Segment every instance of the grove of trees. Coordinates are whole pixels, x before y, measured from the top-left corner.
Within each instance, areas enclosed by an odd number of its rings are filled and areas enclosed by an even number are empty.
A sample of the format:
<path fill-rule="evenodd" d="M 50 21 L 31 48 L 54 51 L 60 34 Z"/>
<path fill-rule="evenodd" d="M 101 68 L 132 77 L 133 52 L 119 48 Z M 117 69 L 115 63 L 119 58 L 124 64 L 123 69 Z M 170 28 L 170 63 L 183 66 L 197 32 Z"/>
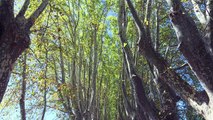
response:
<path fill-rule="evenodd" d="M 13 119 L 30 120 L 102 120 L 212 120 L 213 116 L 213 0 L 102 0 L 24 0 L 0 0 L 0 119 L 7 120 Z"/>

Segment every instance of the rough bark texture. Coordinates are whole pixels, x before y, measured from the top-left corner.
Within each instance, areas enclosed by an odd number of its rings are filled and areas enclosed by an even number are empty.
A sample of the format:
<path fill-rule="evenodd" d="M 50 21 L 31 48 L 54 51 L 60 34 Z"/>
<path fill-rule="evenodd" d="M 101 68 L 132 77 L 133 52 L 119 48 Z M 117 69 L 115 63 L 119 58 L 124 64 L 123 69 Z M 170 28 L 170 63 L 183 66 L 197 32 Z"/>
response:
<path fill-rule="evenodd" d="M 202 83 L 204 83 L 204 89 L 207 90 L 207 89 L 213 92 L 213 62 L 211 56 L 207 51 L 205 47 L 205 44 L 202 37 L 199 32 L 193 20 L 187 14 L 182 11 L 185 11 L 181 9 L 181 5 L 178 6 L 180 7 L 174 8 L 173 6 L 172 11 L 170 14 L 170 18 L 172 22 L 174 30 L 175 30 L 177 37 L 179 41 L 179 49 L 183 54 L 186 59 L 187 59 L 189 64 L 191 68 Z"/>
<path fill-rule="evenodd" d="M 126 0 L 129 6 L 129 7 L 139 31 L 139 39 L 138 44 L 140 52 L 151 64 L 155 65 L 159 72 L 159 75 L 162 80 L 166 83 L 178 94 L 184 99 L 186 100 L 190 98 L 190 99 L 195 100 L 200 103 L 204 102 L 208 102 L 209 101 L 201 100 L 195 96 L 200 93 L 198 93 L 189 85 L 170 67 L 168 63 L 159 53 L 155 51 L 151 43 L 151 40 L 148 39 L 147 34 L 143 26 L 144 26 L 138 17 L 138 16 L 130 0 Z M 206 98 L 208 97 L 204 95 L 205 99 Z"/>
<path fill-rule="evenodd" d="M 23 8 L 19 16 L 15 17 L 13 12 L 14 6 L 14 0 L 1 0 L 0 3 L 0 103 L 2 100 L 7 87 L 11 72 L 14 64 L 17 59 L 22 53 L 25 49 L 29 47 L 30 43 L 29 33 L 30 29 L 34 23 L 35 21 L 48 4 L 48 0 L 44 0 L 35 12 L 31 15 L 29 19 L 25 19 L 24 14 L 26 11 L 26 7 L 25 9 Z M 24 7 L 29 6 L 28 2 L 25 2 Z"/>
<path fill-rule="evenodd" d="M 151 104 L 147 98 L 144 90 L 145 90 L 143 86 L 142 80 L 138 75 L 134 67 L 133 61 L 133 56 L 129 47 L 126 37 L 126 29 L 127 25 L 125 7 L 124 0 L 120 0 L 120 8 L 118 18 L 119 29 L 119 33 L 120 39 L 123 45 L 124 61 L 125 61 L 126 71 L 130 79 L 130 81 L 133 87 L 132 89 L 133 89 L 134 98 L 136 103 L 136 108 L 135 119 L 139 119 L 137 120 L 143 119 L 147 120 L 151 119 L 154 120 L 158 120 L 158 117 L 156 108 L 152 105 Z M 126 45 L 124 47 L 124 44 L 128 44 Z"/>
<path fill-rule="evenodd" d="M 181 8 L 179 0 L 171 0 L 173 1 L 168 0 L 169 5 L 173 6 L 170 16 L 180 44 L 180 50 L 187 59 L 192 69 L 197 76 L 204 85 L 205 91 L 201 92 L 196 91 L 188 84 L 172 69 L 168 63 L 159 53 L 155 51 L 151 43 L 150 37 L 146 34 L 150 34 L 146 30 L 143 24 L 140 20 L 135 9 L 134 9 L 133 5 L 130 0 L 126 0 L 133 17 L 138 28 L 139 34 L 139 40 L 138 44 L 140 52 L 148 61 L 158 69 L 159 74 L 159 78 L 165 83 L 177 94 L 184 100 L 201 114 L 207 119 L 210 119 L 212 114 L 212 100 L 209 98 L 212 98 L 212 88 L 213 68 L 213 64 L 211 56 L 207 52 L 203 41 L 196 27 L 194 22 L 185 14 Z M 209 111 L 204 111 L 207 110 Z"/>
<path fill-rule="evenodd" d="M 213 106 L 212 104 L 213 100 L 213 67 L 212 46 L 212 16 L 213 18 L 212 10 L 213 6 L 212 5 L 212 0 L 207 0 L 207 5 L 206 16 L 204 15 L 198 6 L 198 4 L 196 8 L 196 4 L 194 0 L 192 2 L 194 6 L 196 16 L 197 16 L 199 21 L 207 28 L 205 35 L 205 37 L 202 37 L 193 19 L 188 15 L 184 9 L 180 0 L 167 0 L 167 1 L 171 8 L 170 10 L 170 14 L 169 15 L 174 29 L 179 42 L 179 49 L 187 60 L 191 68 L 199 80 L 202 84 L 206 94 L 208 97 L 206 102 L 204 103 L 200 103 L 197 101 L 193 101 L 189 99 L 188 100 L 189 104 L 201 114 L 207 120 L 211 120 L 213 115 L 213 110 L 212 112 Z M 198 98 L 198 99 L 202 99 L 202 94 L 200 94 Z"/>
<path fill-rule="evenodd" d="M 26 30 L 23 30 L 22 26 L 20 26 L 20 24 L 13 20 L 9 24 L 5 23 L 4 24 L 0 23 L 1 24 L 3 25 L 3 30 L 1 35 L 0 36 L 0 55 L 1 53 L 0 60 L 0 100 L 1 102 L 7 86 L 9 80 L 10 74 L 13 68 L 14 63 L 24 50 L 28 47 L 30 43 L 30 39 L 28 34 Z"/>
<path fill-rule="evenodd" d="M 160 78 L 158 69 L 152 64 L 149 63 L 149 61 L 148 61 L 149 65 L 154 77 L 155 77 L 154 81 L 155 81 L 157 87 L 158 87 L 160 99 L 161 104 L 159 112 L 159 118 L 162 120 L 178 120 L 178 117 L 176 109 L 176 103 L 179 99 L 174 91 Z M 151 7 L 152 3 L 152 0 L 148 0 L 147 3 L 146 13 L 145 18 L 146 22 L 145 29 L 148 42 L 151 44 L 152 39 L 151 35 L 150 22 L 151 21 L 150 18 L 152 11 Z M 158 52 L 159 44 L 159 20 L 158 9 L 160 8 L 157 8 L 156 29 L 157 29 L 156 31 L 155 48 L 154 48 L 156 52 Z"/>

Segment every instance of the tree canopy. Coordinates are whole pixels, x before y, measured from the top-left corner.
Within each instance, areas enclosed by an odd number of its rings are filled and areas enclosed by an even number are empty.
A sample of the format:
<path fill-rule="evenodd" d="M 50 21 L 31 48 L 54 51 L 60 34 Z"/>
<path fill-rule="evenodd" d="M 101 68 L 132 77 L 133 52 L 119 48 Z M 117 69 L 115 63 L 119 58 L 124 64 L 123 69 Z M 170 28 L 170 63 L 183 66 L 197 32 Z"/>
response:
<path fill-rule="evenodd" d="M 120 0 L 116 1 L 112 0 L 40 0 L 36 1 L 30 0 L 0 0 L 0 7 L 0 103 L 0 118 L 4 120 L 18 118 L 22 120 L 34 119 L 51 120 L 59 119 L 66 120 L 172 120 L 211 120 L 213 115 L 213 19 L 213 0 Z"/>

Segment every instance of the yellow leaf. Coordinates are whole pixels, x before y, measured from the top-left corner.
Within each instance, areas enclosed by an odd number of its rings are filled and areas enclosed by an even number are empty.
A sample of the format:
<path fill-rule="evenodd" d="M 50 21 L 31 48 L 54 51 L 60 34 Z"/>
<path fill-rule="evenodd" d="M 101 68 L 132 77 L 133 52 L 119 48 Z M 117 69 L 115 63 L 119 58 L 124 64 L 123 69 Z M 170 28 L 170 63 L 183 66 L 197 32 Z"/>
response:
<path fill-rule="evenodd" d="M 123 46 L 126 47 L 127 43 L 124 43 Z"/>
<path fill-rule="evenodd" d="M 144 24 L 148 26 L 149 22 L 145 17 Z"/>
<path fill-rule="evenodd" d="M 58 98 L 58 94 L 57 93 L 53 93 L 52 97 L 53 95 L 53 98 Z"/>

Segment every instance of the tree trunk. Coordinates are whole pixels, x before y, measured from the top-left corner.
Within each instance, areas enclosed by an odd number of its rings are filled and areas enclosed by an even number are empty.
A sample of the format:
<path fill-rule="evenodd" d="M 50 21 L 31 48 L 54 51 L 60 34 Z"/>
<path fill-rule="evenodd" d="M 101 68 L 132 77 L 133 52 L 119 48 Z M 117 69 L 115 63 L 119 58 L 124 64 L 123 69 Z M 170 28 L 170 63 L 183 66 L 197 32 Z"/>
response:
<path fill-rule="evenodd" d="M 199 80 L 202 84 L 204 89 L 208 96 L 208 101 L 205 103 L 200 104 L 195 101 L 189 100 L 190 105 L 197 110 L 197 112 L 201 114 L 206 120 L 210 120 L 213 115 L 213 65 L 212 48 L 211 43 L 212 45 L 212 29 L 211 31 L 212 25 L 212 18 L 210 21 L 210 18 L 206 21 L 207 29 L 205 38 L 202 37 L 194 21 L 186 12 L 183 7 L 181 2 L 178 0 L 173 1 L 171 0 L 167 0 L 167 1 L 171 8 L 170 18 L 177 37 L 179 41 L 179 49 L 187 60 L 191 68 Z M 208 17 L 212 17 L 212 13 L 211 9 L 213 8 L 212 4 L 212 0 L 208 0 L 207 5 L 208 3 L 207 15 Z M 196 13 L 197 17 L 202 17 L 203 16 L 198 16 L 198 13 Z M 202 12 L 198 10 L 197 12 L 202 13 Z M 199 18 L 199 19 L 202 24 L 201 18 Z"/>
<path fill-rule="evenodd" d="M 26 31 L 21 29 L 19 25 L 17 23 L 13 22 L 8 25 L 4 24 L 2 24 L 4 27 L 1 35 L 0 36 L 0 75 L 0 102 L 2 101 L 4 93 L 5 93 L 12 69 L 14 64 L 17 59 L 22 53 L 29 45 L 30 41 L 29 37 Z M 19 32 L 19 31 L 23 31 L 24 32 Z"/>
<path fill-rule="evenodd" d="M 198 78 L 203 84 L 204 89 L 207 91 L 213 92 L 213 60 L 210 54 L 207 52 L 204 41 L 197 28 L 195 23 L 191 17 L 186 14 L 180 2 L 172 2 L 171 4 L 172 9 L 171 7 L 172 12 L 170 14 L 170 18 L 172 22 L 173 27 L 176 33 L 177 37 L 179 41 L 179 49 L 183 54 L 186 59 L 187 59 L 190 66 L 193 71 Z"/>
<path fill-rule="evenodd" d="M 42 117 L 41 120 L 44 120 L 46 112 L 47 104 L 47 78 L 48 66 L 47 62 L 48 64 L 48 49 L 46 44 L 44 50 L 45 48 L 45 62 L 46 66 L 45 64 L 44 77 L 43 75 L 44 81 L 44 93 L 43 100 L 44 104 L 43 102 L 44 106 L 43 111 L 42 113 Z"/>
<path fill-rule="evenodd" d="M 173 12 L 170 14 L 171 20 L 175 29 L 176 33 L 179 38 L 180 44 L 180 50 L 183 54 L 188 60 L 191 67 L 201 81 L 205 84 L 204 89 L 207 91 L 198 92 L 182 79 L 175 71 L 175 70 L 170 67 L 168 63 L 159 53 L 155 51 L 151 44 L 151 40 L 147 37 L 147 33 L 142 22 L 140 20 L 135 9 L 134 9 L 133 5 L 130 0 L 126 0 L 133 17 L 138 28 L 139 34 L 139 41 L 138 43 L 141 54 L 152 64 L 158 69 L 160 78 L 165 83 L 177 94 L 207 119 L 209 119 L 212 114 L 212 100 L 209 98 L 212 98 L 212 94 L 211 89 L 213 84 L 211 84 L 213 75 L 213 64 L 211 56 L 206 53 L 205 47 L 194 23 L 185 13 L 181 10 L 182 6 L 180 6 L 180 1 L 178 0 L 169 1 L 168 3 L 173 7 Z M 192 34 L 190 33 L 195 32 Z"/>
<path fill-rule="evenodd" d="M 21 96 L 20 103 L 19 101 L 20 106 L 21 120 L 26 120 L 26 114 L 25 105 L 25 101 L 26 87 L 26 65 L 27 67 L 26 61 L 27 57 L 27 53 L 25 52 L 23 60 L 23 66 L 22 81 L 22 85 Z"/>
<path fill-rule="evenodd" d="M 149 120 L 150 119 L 154 120 L 158 120 L 158 116 L 157 113 L 156 108 L 152 108 L 155 107 L 151 105 L 145 94 L 144 88 L 143 86 L 142 79 L 138 76 L 134 67 L 134 63 L 133 56 L 130 49 L 125 35 L 126 35 L 127 19 L 126 17 L 125 4 L 124 0 L 120 0 L 120 6 L 118 18 L 119 32 L 120 39 L 123 46 L 123 52 L 125 57 L 124 62 L 125 60 L 126 69 L 127 69 L 126 71 L 130 79 L 131 84 L 133 85 L 134 97 L 136 105 L 136 119 L 140 120 L 141 119 L 145 119 Z"/>
<path fill-rule="evenodd" d="M 16 17 L 14 17 L 14 0 L 1 0 L 0 3 L 0 102 L 1 102 L 5 93 L 13 67 L 14 64 L 17 59 L 22 53 L 25 49 L 29 47 L 30 43 L 29 32 L 35 21 L 43 11 L 46 7 L 48 3 L 48 0 L 44 0 L 28 19 L 25 18 L 24 15 L 26 11 L 29 4 L 29 0 L 26 0 L 23 6 Z"/>

